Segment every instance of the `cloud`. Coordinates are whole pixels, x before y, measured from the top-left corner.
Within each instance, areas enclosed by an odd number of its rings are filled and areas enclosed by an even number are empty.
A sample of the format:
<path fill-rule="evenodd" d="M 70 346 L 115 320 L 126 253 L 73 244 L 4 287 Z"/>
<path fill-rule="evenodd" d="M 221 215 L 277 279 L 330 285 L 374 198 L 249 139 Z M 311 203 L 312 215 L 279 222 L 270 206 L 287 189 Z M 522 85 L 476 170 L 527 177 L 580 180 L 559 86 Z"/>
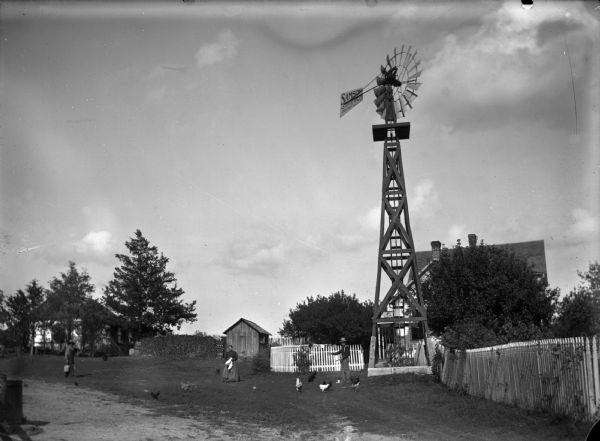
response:
<path fill-rule="evenodd" d="M 110 267 L 115 263 L 114 256 L 116 247 L 111 232 L 105 231 L 90 231 L 85 236 L 80 239 L 75 241 L 69 240 L 58 240 L 52 243 L 46 244 L 31 252 L 35 258 L 40 258 L 53 265 L 62 265 L 70 261 L 74 261 L 78 264 L 83 263 L 94 263 L 104 266 Z"/>
<path fill-rule="evenodd" d="M 550 33 L 561 35 L 568 29 L 570 52 L 575 80 L 581 88 L 589 79 L 584 78 L 586 58 L 592 53 L 592 41 L 593 29 L 585 24 L 585 17 L 578 15 L 568 19 L 555 11 L 551 14 L 526 14 L 505 3 L 501 8 L 486 16 L 478 30 L 466 36 L 460 34 L 460 30 L 446 37 L 440 49 L 423 70 L 422 100 L 424 107 L 431 108 L 430 117 L 450 127 L 479 130 L 498 127 L 502 124 L 524 124 L 541 121 L 554 127 L 570 127 L 573 109 L 563 103 L 572 97 L 569 62 L 565 54 L 565 40 L 561 38 L 550 38 Z"/>
<path fill-rule="evenodd" d="M 454 224 L 448 229 L 447 238 L 445 245 L 450 248 L 453 247 L 456 243 L 459 238 L 464 246 L 467 237 L 466 228 L 464 225 Z"/>
<path fill-rule="evenodd" d="M 247 228 L 241 237 L 232 237 L 219 256 L 210 263 L 224 268 L 228 273 L 251 275 L 272 278 L 277 278 L 299 264 L 304 265 L 309 265 L 317 262 L 328 253 L 324 250 L 319 248 L 315 240 L 311 238 L 304 240 L 292 237 L 290 233 L 270 230 L 257 225 Z"/>
<path fill-rule="evenodd" d="M 420 217 L 428 219 L 432 218 L 440 207 L 440 204 L 438 194 L 434 186 L 434 182 L 429 179 L 425 179 L 418 182 L 413 191 L 414 194 L 409 196 L 408 200 L 410 213 Z"/>
<path fill-rule="evenodd" d="M 260 244 L 251 242 L 244 244 L 238 245 L 238 252 L 231 255 L 231 259 L 227 262 L 235 273 L 239 272 L 267 276 L 275 276 L 280 272 L 288 254 L 285 245 L 281 243 L 273 244 Z"/>
<path fill-rule="evenodd" d="M 371 231 L 379 231 L 380 225 L 381 213 L 381 209 L 378 205 L 370 209 L 366 214 L 360 217 L 358 221 L 360 226 L 365 230 L 370 232 Z"/>
<path fill-rule="evenodd" d="M 600 219 L 598 216 L 594 216 L 584 209 L 576 208 L 571 212 L 573 222 L 566 231 L 567 240 L 576 242 L 595 241 L 597 238 L 599 231 Z"/>
<path fill-rule="evenodd" d="M 112 244 L 111 242 L 112 236 L 110 232 L 106 231 L 92 231 L 87 234 L 76 244 L 77 250 L 81 253 L 88 253 L 103 254 L 107 253 L 110 249 Z"/>
<path fill-rule="evenodd" d="M 201 68 L 215 64 L 228 59 L 234 58 L 237 54 L 237 49 L 241 41 L 234 35 L 232 31 L 227 29 L 220 33 L 216 42 L 204 44 L 198 51 L 195 56 L 198 68 Z"/>

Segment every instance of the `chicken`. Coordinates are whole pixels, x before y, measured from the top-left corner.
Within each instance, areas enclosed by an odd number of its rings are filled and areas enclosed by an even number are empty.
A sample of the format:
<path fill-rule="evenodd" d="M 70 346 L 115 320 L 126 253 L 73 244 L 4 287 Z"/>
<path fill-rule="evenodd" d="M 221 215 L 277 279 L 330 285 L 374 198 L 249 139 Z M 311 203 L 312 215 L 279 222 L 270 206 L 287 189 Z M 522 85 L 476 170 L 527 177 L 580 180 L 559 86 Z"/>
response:
<path fill-rule="evenodd" d="M 297 392 L 301 392 L 302 390 L 303 383 L 301 382 L 299 378 L 296 378 L 296 390 Z"/>
<path fill-rule="evenodd" d="M 319 387 L 322 392 L 324 392 L 330 389 L 332 385 L 331 381 L 327 382 L 323 381 L 319 386 Z"/>
<path fill-rule="evenodd" d="M 230 358 L 225 362 L 225 366 L 227 367 L 228 371 L 231 371 L 233 366 L 233 360 L 234 359 Z"/>
<path fill-rule="evenodd" d="M 150 395 L 151 395 L 153 399 L 157 400 L 160 394 L 160 391 L 156 392 L 157 393 L 150 391 Z"/>
<path fill-rule="evenodd" d="M 181 381 L 180 384 L 181 389 L 184 391 L 190 391 L 194 388 L 194 384 L 193 383 L 185 382 Z"/>
<path fill-rule="evenodd" d="M 315 372 L 312 372 L 308 377 L 308 382 L 312 382 L 315 378 L 317 374 L 316 370 Z"/>
<path fill-rule="evenodd" d="M 355 377 L 351 376 L 350 379 L 351 383 L 351 387 L 356 391 L 357 391 L 360 384 L 360 377 L 358 376 Z"/>

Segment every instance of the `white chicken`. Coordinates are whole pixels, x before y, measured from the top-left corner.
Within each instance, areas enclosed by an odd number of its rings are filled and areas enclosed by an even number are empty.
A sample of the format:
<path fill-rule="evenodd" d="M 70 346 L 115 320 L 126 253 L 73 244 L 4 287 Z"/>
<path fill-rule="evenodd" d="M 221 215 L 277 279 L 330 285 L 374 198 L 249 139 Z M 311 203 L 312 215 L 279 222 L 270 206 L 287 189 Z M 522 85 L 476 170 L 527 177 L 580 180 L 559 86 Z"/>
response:
<path fill-rule="evenodd" d="M 233 359 L 230 357 L 225 363 L 226 368 L 227 366 L 228 371 L 231 371 L 233 364 Z"/>
<path fill-rule="evenodd" d="M 323 381 L 324 382 L 320 384 L 319 387 L 322 392 L 324 392 L 331 388 L 332 384 L 331 381 L 327 382 Z"/>
<path fill-rule="evenodd" d="M 297 392 L 301 392 L 303 384 L 298 377 L 297 379 L 296 377 L 296 390 Z"/>

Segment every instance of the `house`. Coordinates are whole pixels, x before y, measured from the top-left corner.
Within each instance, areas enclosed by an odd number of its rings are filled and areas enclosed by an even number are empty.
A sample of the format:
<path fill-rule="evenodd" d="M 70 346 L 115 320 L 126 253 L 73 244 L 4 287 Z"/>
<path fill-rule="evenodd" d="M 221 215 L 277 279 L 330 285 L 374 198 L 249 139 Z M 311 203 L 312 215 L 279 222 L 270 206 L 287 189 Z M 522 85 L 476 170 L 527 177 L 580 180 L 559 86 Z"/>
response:
<path fill-rule="evenodd" d="M 544 240 L 531 241 L 501 244 L 493 244 L 492 246 L 506 250 L 515 254 L 515 256 L 524 260 L 529 264 L 536 275 L 547 280 L 547 273 Z M 437 241 L 431 241 L 431 250 L 423 251 L 417 251 L 416 256 L 418 272 L 421 277 L 426 273 L 428 265 L 433 261 L 438 260 L 441 252 L 441 242 Z M 477 246 L 477 235 L 469 233 L 468 238 L 469 246 Z M 452 252 L 452 249 L 447 250 Z"/>
<path fill-rule="evenodd" d="M 547 280 L 547 273 L 544 242 L 543 240 L 535 240 L 537 241 L 518 242 L 492 245 L 493 247 L 504 249 L 515 254 L 515 256 L 527 262 L 539 279 Z M 409 325 L 410 331 L 403 325 L 395 324 L 391 321 L 387 324 L 381 324 L 380 332 L 382 345 L 387 345 L 392 344 L 400 339 L 403 347 L 409 347 L 413 341 L 422 340 L 423 336 L 422 328 L 414 325 Z M 431 241 L 431 250 L 416 252 L 416 267 L 420 280 L 427 275 L 431 263 L 440 259 L 440 255 L 442 251 L 442 245 L 440 241 Z M 406 315 L 407 306 L 401 298 L 399 301 L 390 303 L 389 309 L 382 314 L 382 318 Z M 477 235 L 473 234 L 468 234 L 468 246 L 473 247 L 477 246 Z M 453 249 L 447 249 L 448 252 L 453 253 Z"/>
<path fill-rule="evenodd" d="M 269 350 L 269 339 L 270 333 L 251 321 L 241 317 L 237 322 L 228 328 L 223 332 L 226 336 L 227 345 L 232 345 L 234 349 L 240 357 L 252 357 L 260 352 Z"/>

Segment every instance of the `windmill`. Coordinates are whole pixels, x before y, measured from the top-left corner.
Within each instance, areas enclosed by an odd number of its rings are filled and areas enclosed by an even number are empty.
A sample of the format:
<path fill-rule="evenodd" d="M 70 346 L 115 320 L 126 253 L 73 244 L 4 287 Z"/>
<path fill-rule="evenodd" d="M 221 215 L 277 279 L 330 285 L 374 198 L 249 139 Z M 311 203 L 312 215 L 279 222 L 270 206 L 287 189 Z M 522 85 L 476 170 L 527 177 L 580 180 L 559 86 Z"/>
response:
<path fill-rule="evenodd" d="M 375 367 L 378 360 L 387 359 L 397 364 L 406 359 L 401 352 L 406 350 L 413 328 L 417 327 L 421 332 L 426 360 L 430 364 L 427 342 L 428 328 L 426 310 L 424 306 L 408 209 L 407 196 L 399 141 L 410 137 L 410 122 L 398 122 L 398 117 L 405 117 L 408 110 L 412 109 L 419 88 L 420 64 L 410 45 L 405 51 L 404 44 L 400 50 L 395 49 L 392 55 L 386 56 L 386 64 L 380 67 L 380 73 L 363 88 L 355 89 L 341 94 L 340 118 L 361 102 L 365 93 L 374 90 L 376 110 L 385 123 L 372 126 L 374 142 L 384 141 L 383 158 L 383 177 L 377 275 L 370 352 L 369 368 Z"/>

